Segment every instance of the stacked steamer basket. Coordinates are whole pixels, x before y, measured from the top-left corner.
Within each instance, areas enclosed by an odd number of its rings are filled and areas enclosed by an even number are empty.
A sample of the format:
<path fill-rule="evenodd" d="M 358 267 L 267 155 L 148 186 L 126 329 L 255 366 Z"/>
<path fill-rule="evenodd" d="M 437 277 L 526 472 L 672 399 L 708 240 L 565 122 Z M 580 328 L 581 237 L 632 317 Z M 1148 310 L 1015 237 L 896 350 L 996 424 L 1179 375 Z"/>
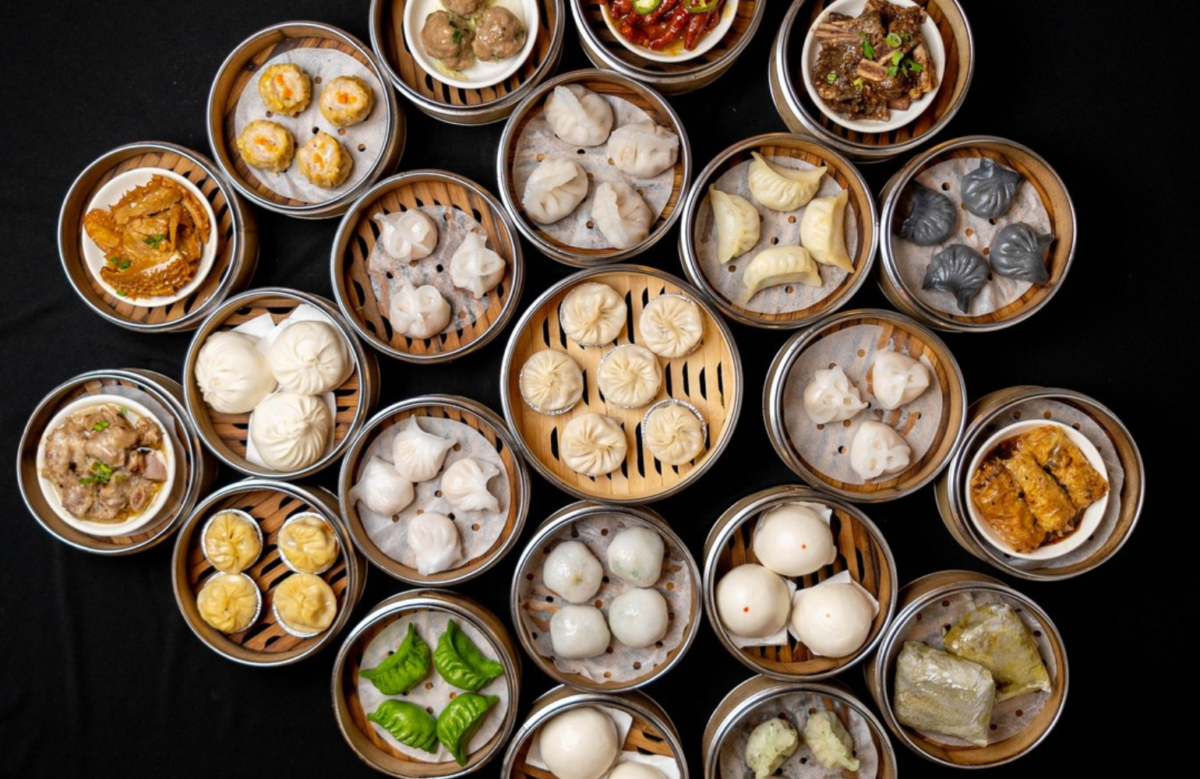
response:
<path fill-rule="evenodd" d="M 594 65 L 645 83 L 666 94 L 686 93 L 710 84 L 730 69 L 752 40 L 759 26 L 767 4 L 764 0 L 726 0 L 721 9 L 721 22 L 695 49 L 701 54 L 693 55 L 680 51 L 671 57 L 622 41 L 606 20 L 606 10 L 602 4 L 588 0 L 569 0 L 584 52 Z M 720 36 L 709 42 L 707 37 Z"/>
<path fill-rule="evenodd" d="M 360 41 L 336 27 L 316 22 L 298 21 L 273 25 L 247 38 L 223 61 L 209 93 L 207 112 L 207 133 L 217 164 L 242 195 L 260 207 L 295 218 L 320 219 L 339 216 L 378 179 L 394 169 L 403 151 L 406 133 L 404 116 L 378 58 Z M 239 151 L 238 138 L 247 120 L 264 118 L 294 126 L 296 149 L 322 131 L 335 134 L 353 162 L 348 181 L 330 189 L 301 185 L 284 174 L 268 174 L 247 165 Z M 257 101 L 256 86 L 262 69 L 270 64 L 297 62 L 305 69 L 318 66 L 329 71 L 328 77 L 362 73 L 375 102 L 365 123 L 352 127 L 334 127 L 316 112 L 322 77 L 314 78 L 310 107 L 294 118 L 274 114 Z"/>
<path fill-rule="evenodd" d="M 805 71 L 812 66 L 803 56 L 809 33 L 832 5 L 841 13 L 853 16 L 862 10 L 866 0 L 842 0 L 834 4 L 821 0 L 794 0 L 777 35 L 771 51 L 769 74 L 771 94 L 781 118 L 793 132 L 811 135 L 819 142 L 835 149 L 856 161 L 869 162 L 883 161 L 910 152 L 936 136 L 956 114 L 964 102 L 974 70 L 975 49 L 970 27 L 958 0 L 928 0 L 922 3 L 940 38 L 944 58 L 939 87 L 924 109 L 910 122 L 887 132 L 860 131 L 848 128 L 834 121 L 817 106 L 805 85 Z M 814 60 L 816 45 L 810 45 Z"/>
<path fill-rule="evenodd" d="M 73 183 L 63 203 L 58 223 L 58 248 L 63 267 L 74 290 L 92 310 L 111 323 L 139 332 L 170 332 L 194 329 L 215 307 L 250 284 L 259 254 L 257 228 L 253 212 L 245 207 L 230 182 L 207 157 L 174 144 L 159 142 L 140 142 L 112 149 L 90 164 Z M 98 270 L 88 262 L 90 239 L 83 229 L 84 218 L 91 209 L 105 204 L 94 202 L 99 192 L 116 177 L 136 171 L 177 175 L 193 185 L 207 201 L 215 221 L 216 246 L 210 262 L 201 262 L 202 277 L 185 289 L 186 295 L 165 305 L 141 305 L 117 294 L 97 281 Z"/>
<path fill-rule="evenodd" d="M 372 0 L 370 12 L 370 36 L 372 45 L 393 85 L 420 110 L 441 121 L 464 125 L 482 125 L 504 120 L 527 95 L 556 70 L 563 50 L 566 12 L 562 0 L 537 0 L 538 26 L 529 33 L 537 38 L 528 57 L 512 75 L 497 84 L 472 89 L 449 85 L 441 81 L 436 73 L 427 72 L 409 48 L 404 29 L 405 11 L 413 0 Z"/>

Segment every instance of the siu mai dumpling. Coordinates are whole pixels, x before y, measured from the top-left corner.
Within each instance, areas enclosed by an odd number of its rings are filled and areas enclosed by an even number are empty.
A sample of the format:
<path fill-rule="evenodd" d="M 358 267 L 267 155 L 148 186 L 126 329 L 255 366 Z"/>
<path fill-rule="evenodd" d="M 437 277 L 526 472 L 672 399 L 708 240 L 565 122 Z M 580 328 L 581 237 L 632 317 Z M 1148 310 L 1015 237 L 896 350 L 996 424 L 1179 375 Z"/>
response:
<path fill-rule="evenodd" d="M 1026 625 L 1012 607 L 1003 603 L 987 603 L 969 612 L 959 619 L 945 636 L 945 646 L 947 651 L 957 656 L 978 663 L 990 671 L 996 685 L 996 701 L 1002 701 L 1030 692 L 1051 690 L 1051 682 L 1036 641 Z"/>
<path fill-rule="evenodd" d="M 275 122 L 264 120 L 255 120 L 246 125 L 237 140 L 237 147 L 243 160 L 251 167 L 272 172 L 281 172 L 290 167 L 295 153 L 295 138 L 288 129 Z"/>
<path fill-rule="evenodd" d="M 324 118 L 336 127 L 346 127 L 361 123 L 367 119 L 374 105 L 374 96 L 371 86 L 363 79 L 353 76 L 338 76 L 327 82 L 322 91 L 319 101 L 319 108 Z"/>
<path fill-rule="evenodd" d="M 278 63 L 269 66 L 262 71 L 257 83 L 257 91 L 268 111 L 287 116 L 295 116 L 306 109 L 312 97 L 312 83 L 310 77 L 304 70 L 294 63 Z"/>
<path fill-rule="evenodd" d="M 342 144 L 334 137 L 321 131 L 301 147 L 296 153 L 296 158 L 300 171 L 310 183 L 325 190 L 337 188 L 347 180 L 353 167 L 353 159 Z"/>
<path fill-rule="evenodd" d="M 991 673 L 982 665 L 915 642 L 906 642 L 897 660 L 893 702 L 895 715 L 902 724 L 923 731 L 938 733 L 963 739 L 979 747 L 987 746 L 989 730 L 995 696 L 995 684 Z"/>

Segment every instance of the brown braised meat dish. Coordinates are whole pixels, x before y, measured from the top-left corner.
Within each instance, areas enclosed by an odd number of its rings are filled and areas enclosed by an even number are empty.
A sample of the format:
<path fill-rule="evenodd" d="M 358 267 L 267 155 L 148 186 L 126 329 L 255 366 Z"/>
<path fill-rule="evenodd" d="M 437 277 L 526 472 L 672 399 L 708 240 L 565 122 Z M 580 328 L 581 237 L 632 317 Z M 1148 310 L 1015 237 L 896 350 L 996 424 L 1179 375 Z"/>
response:
<path fill-rule="evenodd" d="M 149 182 L 126 192 L 117 203 L 107 209 L 98 208 L 88 212 L 83 221 L 85 232 L 104 252 L 106 261 L 100 272 L 101 279 L 123 296 L 135 299 L 173 295 L 189 283 L 196 275 L 210 231 L 209 214 L 195 196 L 175 180 L 155 174 Z"/>
<path fill-rule="evenodd" d="M 168 477 L 161 427 L 145 417 L 133 420 L 131 412 L 113 404 L 102 404 L 77 411 L 58 427 L 46 434 L 43 465 L 41 476 L 52 483 L 66 511 L 82 520 L 105 523 L 119 523 L 143 513 L 152 503 Z"/>
<path fill-rule="evenodd" d="M 830 108 L 853 119 L 888 120 L 892 110 L 908 110 L 914 101 L 937 87 L 938 76 L 920 29 L 926 18 L 926 11 L 920 6 L 899 6 L 883 0 L 868 0 L 863 12 L 855 18 L 835 13 L 826 14 L 813 33 L 821 46 L 811 76 L 818 95 Z"/>
<path fill-rule="evenodd" d="M 471 28 L 469 20 L 440 9 L 428 15 L 421 33 L 422 44 L 429 56 L 441 61 L 444 67 L 452 71 L 461 71 L 470 68 L 474 63 L 474 54 L 472 46 L 475 33 Z"/>
<path fill-rule="evenodd" d="M 521 51 L 527 40 L 528 32 L 524 24 L 508 9 L 498 6 L 494 6 L 486 10 L 476 21 L 473 47 L 475 55 L 480 61 L 500 60 L 515 56 Z"/>

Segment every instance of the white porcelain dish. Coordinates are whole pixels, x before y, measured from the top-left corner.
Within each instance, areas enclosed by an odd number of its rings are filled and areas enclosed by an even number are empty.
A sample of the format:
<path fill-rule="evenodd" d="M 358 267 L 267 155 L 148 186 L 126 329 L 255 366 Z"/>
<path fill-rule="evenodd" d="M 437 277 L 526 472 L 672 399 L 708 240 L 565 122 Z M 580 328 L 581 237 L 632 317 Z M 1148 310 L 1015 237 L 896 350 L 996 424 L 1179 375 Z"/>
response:
<path fill-rule="evenodd" d="M 540 20 L 537 0 L 497 0 L 493 5 L 505 7 L 524 22 L 528 33 L 525 45 L 517 55 L 497 62 L 477 62 L 466 71 L 454 75 L 437 60 L 427 54 L 421 39 L 421 31 L 428 16 L 436 11 L 446 10 L 439 0 L 413 0 L 405 5 L 403 27 L 406 45 L 413 56 L 424 70 L 435 80 L 452 87 L 474 90 L 493 86 L 504 81 L 514 74 L 528 58 L 536 45 Z"/>
<path fill-rule="evenodd" d="M 696 48 L 690 51 L 686 50 L 680 41 L 675 43 L 668 50 L 656 51 L 634 44 L 619 32 L 617 21 L 610 15 L 607 4 L 601 5 L 601 11 L 606 24 L 618 42 L 627 49 L 646 60 L 664 63 L 679 63 L 694 59 L 713 49 L 724 37 L 730 29 L 737 14 L 739 0 L 728 0 L 722 10 L 722 16 L 716 27 L 700 40 Z"/>

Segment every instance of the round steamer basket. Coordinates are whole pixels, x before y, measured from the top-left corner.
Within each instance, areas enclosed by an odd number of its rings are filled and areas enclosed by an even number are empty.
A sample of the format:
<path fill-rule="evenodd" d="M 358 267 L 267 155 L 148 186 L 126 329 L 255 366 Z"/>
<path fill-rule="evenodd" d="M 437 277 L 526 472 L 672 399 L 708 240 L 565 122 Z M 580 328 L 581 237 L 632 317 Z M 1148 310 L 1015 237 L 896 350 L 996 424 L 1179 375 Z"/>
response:
<path fill-rule="evenodd" d="M 978 573 L 952 570 L 925 575 L 901 589 L 899 609 L 877 652 L 865 666 L 866 681 L 876 705 L 894 736 L 915 753 L 935 763 L 954 768 L 984 768 L 1005 764 L 1024 756 L 1045 739 L 1058 721 L 1067 697 L 1069 677 L 1067 657 L 1062 638 L 1053 622 L 1034 602 L 999 581 Z M 932 735 L 923 734 L 900 723 L 891 705 L 897 658 L 903 646 L 904 638 L 927 610 L 949 605 L 954 599 L 965 595 L 975 595 L 1008 604 L 1024 618 L 1031 618 L 1038 627 L 1032 629 L 1051 677 L 1051 688 L 1039 710 L 1027 712 L 1018 709 L 1011 713 L 1023 727 L 1013 736 L 982 747 L 942 744 Z M 997 705 L 1012 709 L 1020 705 L 1021 696 Z"/>
<path fill-rule="evenodd" d="M 846 500 L 873 503 L 893 500 L 912 493 L 931 482 L 949 461 L 966 425 L 967 397 L 962 371 L 946 345 L 932 332 L 906 317 L 886 310 L 868 309 L 837 313 L 792 336 L 776 356 L 768 373 L 763 402 L 766 427 L 774 448 L 787 466 L 813 487 Z M 851 426 L 864 420 L 888 424 L 910 443 L 921 440 L 924 453 L 901 472 L 864 481 L 850 468 Z M 874 397 L 866 388 L 875 354 L 892 349 L 922 362 L 930 371 L 930 387 L 913 402 L 890 412 L 879 407 Z M 839 366 L 859 389 L 867 408 L 852 420 L 818 425 L 811 422 L 804 409 L 801 395 L 814 370 L 830 368 Z M 828 361 L 814 362 L 819 356 L 840 355 Z M 797 364 L 809 366 L 802 376 L 797 371 Z M 929 394 L 941 390 L 940 403 Z"/>
<path fill-rule="evenodd" d="M 430 778 L 451 779 L 475 773 L 496 758 L 516 727 L 518 703 L 521 689 L 521 667 L 518 650 L 503 622 L 483 606 L 464 596 L 438 589 L 415 589 L 396 595 L 381 602 L 348 634 L 335 660 L 331 686 L 335 716 L 340 730 L 350 747 L 363 762 L 379 772 L 404 779 Z M 466 766 L 460 766 L 451 759 L 445 762 L 428 762 L 416 759 L 401 752 L 371 724 L 358 691 L 358 677 L 364 652 L 374 639 L 396 622 L 424 614 L 444 614 L 484 635 L 491 647 L 479 647 L 488 654 L 494 654 L 503 667 L 508 702 L 499 731 L 481 748 L 471 753 Z"/>
<path fill-rule="evenodd" d="M 61 262 L 73 289 L 92 310 L 113 324 L 139 332 L 170 332 L 194 329 L 216 307 L 229 296 L 245 288 L 253 276 L 259 253 L 257 226 L 253 212 L 244 206 L 228 179 L 220 173 L 212 160 L 191 150 L 164 142 L 138 142 L 113 149 L 92 162 L 73 182 L 61 208 L 58 227 L 58 245 Z M 161 169 L 178 174 L 193 183 L 208 201 L 216 218 L 217 248 L 211 269 L 195 291 L 177 302 L 161 306 L 137 306 L 105 291 L 85 263 L 83 245 L 90 240 L 83 228 L 83 220 L 95 195 L 116 176 L 137 169 Z"/>
<path fill-rule="evenodd" d="M 375 54 L 355 37 L 333 26 L 314 21 L 291 21 L 270 26 L 254 34 L 237 46 L 221 65 L 209 93 L 207 108 L 207 134 L 217 163 L 241 194 L 260 207 L 295 218 L 320 219 L 339 216 L 378 179 L 395 169 L 403 151 L 406 134 L 406 124 L 403 112 L 393 92 L 387 88 L 390 82 Z M 366 166 L 369 171 L 358 184 L 317 203 L 284 196 L 267 187 L 254 169 L 244 162 L 237 148 L 236 108 L 245 89 L 256 89 L 257 70 L 274 57 L 298 49 L 329 49 L 349 55 L 370 72 L 377 82 L 373 112 L 386 111 L 386 140 L 382 149 L 348 148 L 356 166 Z M 309 138 L 306 134 L 296 136 L 297 148 Z M 320 84 L 313 84 L 313 101 L 319 97 Z M 326 130 L 336 133 L 337 129 L 329 125 Z"/>
<path fill-rule="evenodd" d="M 509 744 L 500 775 L 504 779 L 546 779 L 553 776 L 549 771 L 528 764 L 527 758 L 540 728 L 557 715 L 583 707 L 610 708 L 633 718 L 624 742 L 620 747 L 621 752 L 634 752 L 642 755 L 659 756 L 674 760 L 681 779 L 689 779 L 689 770 L 678 733 L 666 711 L 650 697 L 638 691 L 611 694 L 577 691 L 560 685 L 535 700 L 527 717 Z"/>
<path fill-rule="evenodd" d="M 878 244 L 878 219 L 871 189 L 853 164 L 841 155 L 804 137 L 785 134 L 771 134 L 750 138 L 723 151 L 699 174 L 684 204 L 680 235 L 680 252 L 687 277 L 727 316 L 743 324 L 772 329 L 790 329 L 803 327 L 845 305 L 869 276 Z M 772 311 L 749 309 L 742 298 L 723 292 L 714 281 L 714 273 L 729 276 L 746 267 L 758 252 L 779 244 L 799 243 L 799 217 L 759 208 L 760 215 L 769 214 L 773 223 L 764 222 L 759 244 L 728 263 L 720 264 L 716 252 L 716 234 L 709 197 L 709 188 L 732 169 L 751 160 L 751 152 L 757 152 L 769 159 L 785 158 L 828 169 L 826 177 L 848 192 L 847 208 L 854 217 L 854 235 L 847 245 L 857 246 L 852 259 L 854 271 L 848 274 L 832 266 L 822 265 L 819 270 L 825 279 L 837 273 L 842 279 L 823 299 L 806 304 L 789 302 L 788 298 L 799 299 L 811 289 L 797 283 L 771 289 L 783 289 L 786 296 Z M 745 289 L 738 284 L 739 293 Z"/>
<path fill-rule="evenodd" d="M 713 629 L 723 646 L 740 662 L 754 672 L 783 681 L 806 681 L 828 678 L 858 663 L 871 653 L 878 644 L 894 613 L 899 586 L 896 565 L 889 546 L 879 528 L 856 507 L 803 486 L 778 486 L 747 496 L 730 507 L 717 521 L 706 540 L 704 550 L 704 601 Z M 784 645 L 739 647 L 722 624 L 716 607 L 715 590 L 720 579 L 733 568 L 746 563 L 759 563 L 751 545 L 760 513 L 795 501 L 818 504 L 833 510 L 830 524 L 837 553 L 836 561 L 813 574 L 792 579 L 800 589 L 812 587 L 843 571 L 848 571 L 851 577 L 877 600 L 879 609 L 867 638 L 857 652 L 845 657 L 833 658 L 814 655 L 789 632 Z"/>
<path fill-rule="evenodd" d="M 789 721 L 802 732 L 801 720 L 816 712 L 817 705 L 835 713 L 844 725 L 855 722 L 866 728 L 878 759 L 877 779 L 896 779 L 898 772 L 896 756 L 885 727 L 867 705 L 854 696 L 848 688 L 836 682 L 816 683 L 781 682 L 759 675 L 744 681 L 728 693 L 716 709 L 705 730 L 702 748 L 705 779 L 721 779 L 721 755 L 727 744 L 755 723 L 790 712 Z M 856 742 L 856 754 L 862 758 L 862 744 Z M 797 707 L 806 705 L 808 711 L 799 711 Z M 744 766 L 744 753 L 739 759 L 739 764 Z M 813 759 L 810 753 L 805 759 Z"/>
<path fill-rule="evenodd" d="M 478 350 L 497 336 L 516 312 L 524 282 L 525 268 L 520 243 L 511 221 L 500 202 L 483 187 L 464 177 L 444 171 L 420 170 L 401 174 L 377 183 L 353 205 L 340 224 L 332 249 L 332 284 L 339 309 L 361 337 L 385 355 L 409 362 L 432 363 L 448 361 Z M 455 303 L 451 329 L 429 339 L 412 339 L 392 329 L 387 306 L 376 297 L 374 284 L 385 285 L 392 276 L 391 271 L 371 273 L 371 260 L 382 229 L 374 217 L 415 208 L 440 211 L 443 231 L 453 218 L 479 224 L 485 232 L 488 246 L 505 259 L 506 271 L 499 285 L 478 302 L 470 293 L 453 287 L 449 280 L 449 261 L 456 247 L 438 245 L 435 269 L 440 280 L 445 280 L 446 298 L 461 297 L 477 309 L 474 314 Z M 428 282 L 428 259 L 412 263 L 414 287 Z"/>
<path fill-rule="evenodd" d="M 517 564 L 510 595 L 512 619 L 522 646 L 538 668 L 556 681 L 576 689 L 597 692 L 612 693 L 641 688 L 674 668 L 689 650 L 698 632 L 702 618 L 700 585 L 702 581 L 700 572 L 686 545 L 659 514 L 641 507 L 620 507 L 588 502 L 581 502 L 566 506 L 545 520 L 528 543 Z M 690 613 L 669 612 L 669 620 L 686 620 L 678 645 L 667 653 L 665 660 L 653 666 L 634 663 L 637 676 L 621 681 L 614 680 L 608 670 L 601 681 L 580 673 L 560 669 L 553 658 L 540 653 L 536 642 L 538 634 L 549 635 L 550 618 L 566 601 L 547 588 L 540 578 L 543 562 L 557 544 L 581 536 L 580 527 L 594 519 L 618 515 L 625 526 L 650 528 L 661 536 L 665 546 L 664 575 L 658 582 L 681 575 L 686 576 L 693 587 Z M 635 588 L 620 582 L 604 566 L 606 571 L 600 590 L 591 602 L 598 608 L 607 608 L 614 595 L 614 582 L 623 592 Z M 655 586 L 672 598 L 677 589 L 671 580 Z M 608 528 L 601 528 L 600 535 L 611 540 Z M 608 649 L 620 648 L 615 638 Z M 603 563 L 603 554 L 595 555 Z"/>
<path fill-rule="evenodd" d="M 564 46 L 565 10 L 562 0 L 539 0 L 539 20 L 536 43 L 531 54 L 518 71 L 500 84 L 479 89 L 464 89 L 446 85 L 424 70 L 408 48 L 403 29 L 403 17 L 408 0 L 372 0 L 370 11 L 370 37 L 372 45 L 393 85 L 421 111 L 444 122 L 463 125 L 482 125 L 504 120 L 522 99 L 557 68 Z"/>
<path fill-rule="evenodd" d="M 210 489 L 216 474 L 216 461 L 200 442 L 184 404 L 182 387 L 174 380 L 150 370 L 130 369 L 94 371 L 72 378 L 49 393 L 32 413 L 23 433 L 18 451 L 17 466 L 18 483 L 26 506 L 41 526 L 55 538 L 79 550 L 107 556 L 127 555 L 146 550 L 168 538 L 186 518 L 202 495 Z M 94 536 L 70 526 L 55 513 L 42 493 L 37 466 L 37 451 L 46 426 L 61 408 L 88 395 L 124 395 L 152 411 L 174 439 L 176 475 L 170 496 L 151 523 L 129 536 Z"/>
<path fill-rule="evenodd" d="M 303 478 L 316 473 L 337 461 L 348 446 L 351 438 L 363 426 L 378 398 L 379 368 L 374 354 L 366 351 L 332 303 L 316 295 L 282 288 L 262 288 L 249 291 L 227 301 L 200 326 L 188 348 L 183 374 L 183 385 L 188 411 L 202 441 L 223 463 L 246 475 L 286 480 Z M 325 314 L 346 341 L 354 366 L 351 376 L 334 391 L 336 409 L 332 434 L 333 444 L 323 457 L 308 467 L 290 472 L 281 472 L 250 462 L 246 457 L 250 414 L 227 414 L 216 412 L 205 402 L 195 378 L 195 368 L 198 355 L 207 338 L 215 332 L 232 329 L 267 313 L 277 324 L 290 316 L 299 305 L 308 305 Z"/>
<path fill-rule="evenodd" d="M 208 648 L 241 665 L 264 667 L 290 665 L 312 655 L 334 640 L 347 623 L 361 596 L 367 576 L 366 562 L 353 546 L 337 512 L 336 498 L 324 489 L 262 479 L 249 478 L 225 487 L 207 496 L 185 521 L 177 537 L 172 560 L 172 580 L 176 602 L 190 629 Z M 331 568 L 319 575 L 331 586 L 337 598 L 338 612 L 330 627 L 316 636 L 300 638 L 288 633 L 276 621 L 272 608 L 274 589 L 292 573 L 284 563 L 276 546 L 279 529 L 289 517 L 306 512 L 317 513 L 332 526 L 338 542 L 340 554 Z M 260 526 L 265 540 L 258 560 L 243 572 L 253 580 L 263 595 L 263 605 L 257 621 L 243 632 L 227 635 L 209 626 L 198 613 L 196 597 L 204 583 L 216 571 L 204 557 L 201 534 L 207 520 L 224 509 L 238 509 L 250 515 Z"/>
<path fill-rule="evenodd" d="M 969 136 L 946 142 L 927 150 L 911 160 L 887 182 L 881 193 L 881 263 L 878 282 L 889 300 L 903 312 L 932 327 L 947 331 L 980 332 L 999 330 L 1025 320 L 1047 304 L 1064 283 L 1074 257 L 1077 238 L 1074 205 L 1063 181 L 1044 159 L 1028 148 L 1012 141 L 990 136 Z M 913 179 L 935 165 L 957 159 L 979 159 L 986 157 L 995 160 L 1004 167 L 1019 172 L 1025 180 L 1021 187 L 1032 186 L 1049 217 L 1050 231 L 1056 238 L 1049 252 L 1049 280 L 1044 286 L 1033 285 L 1017 299 L 991 313 L 975 316 L 944 312 L 929 305 L 903 279 L 896 253 L 897 244 L 903 241 L 896 233 L 905 216 L 901 211 L 900 202 Z M 930 256 L 938 250 L 932 246 L 928 251 Z M 947 181 L 941 184 L 947 190 L 951 183 Z"/>
<path fill-rule="evenodd" d="M 463 583 L 477 577 L 497 564 L 518 542 L 529 508 L 531 484 L 528 471 L 503 420 L 486 406 L 467 398 L 449 395 L 427 395 L 406 400 L 383 409 L 370 419 L 348 445 L 338 481 L 340 509 L 355 545 L 373 564 L 395 579 L 416 586 L 445 586 Z M 494 449 L 502 465 L 501 475 L 508 481 L 508 501 L 504 525 L 498 537 L 485 551 L 451 569 L 434 574 L 424 574 L 385 553 L 368 533 L 351 493 L 370 449 L 387 429 L 403 423 L 410 418 L 459 422 L 472 429 Z M 397 522 L 407 515 L 424 512 L 415 502 L 391 520 Z M 479 531 L 478 523 L 469 526 L 471 531 Z M 442 497 L 439 490 L 433 498 Z M 465 525 L 459 523 L 460 533 Z"/>
<path fill-rule="evenodd" d="M 626 76 L 599 70 L 579 70 L 557 76 L 537 87 L 517 107 L 507 122 L 500 142 L 497 160 L 497 177 L 501 198 L 520 231 L 538 251 L 560 262 L 577 267 L 585 267 L 627 260 L 646 251 L 659 242 L 676 222 L 692 176 L 692 159 L 687 133 L 678 115 L 663 97 L 652 89 Z M 565 243 L 554 236 L 549 226 L 540 225 L 527 216 L 523 203 L 523 187 L 519 189 L 515 170 L 518 160 L 532 156 L 537 162 L 549 156 L 576 157 L 589 154 L 587 150 L 554 138 L 555 150 L 548 154 L 527 150 L 521 140 L 528 125 L 542 117 L 546 99 L 558 86 L 578 84 L 603 96 L 627 102 L 649 116 L 655 124 L 670 130 L 679 137 L 679 149 L 668 198 L 661 212 L 651 225 L 648 238 L 628 249 L 576 247 Z M 590 208 L 597 183 L 589 172 L 589 193 L 573 214 Z M 607 145 L 591 149 L 597 154 L 607 155 Z M 631 186 L 643 181 L 620 174 Z M 585 224 L 598 235 L 600 229 L 589 219 Z M 614 165 L 610 157 L 606 164 Z"/>
<path fill-rule="evenodd" d="M 660 270 L 640 265 L 583 270 L 552 286 L 528 308 L 510 336 L 501 369 L 501 397 L 505 415 L 521 453 L 547 480 L 574 497 L 620 504 L 648 503 L 677 493 L 699 479 L 721 455 L 731 439 L 742 402 L 742 371 L 736 345 L 725 321 L 686 283 Z M 707 449 L 689 465 L 667 466 L 655 459 L 643 442 L 640 423 L 649 406 L 629 411 L 604 402 L 595 383 L 599 361 L 612 346 L 580 347 L 562 332 L 558 317 L 559 305 L 570 290 L 581 283 L 609 284 L 625 301 L 630 314 L 616 344 L 633 343 L 637 338 L 637 320 L 648 301 L 662 294 L 680 294 L 693 300 L 703 311 L 704 337 L 697 349 L 684 357 L 659 361 L 664 377 L 658 400 L 666 396 L 688 402 L 701 412 L 707 424 Z M 561 457 L 558 442 L 567 423 L 577 415 L 589 412 L 609 415 L 623 423 L 628 451 L 625 463 L 612 473 L 595 478 L 574 472 Z M 533 410 L 522 398 L 519 385 L 520 370 L 532 353 L 550 348 L 567 353 L 582 367 L 585 383 L 583 399 L 567 413 L 546 416 Z"/>
<path fill-rule="evenodd" d="M 802 51 L 809 30 L 829 5 L 828 0 L 795 0 L 788 12 L 772 46 L 768 73 L 772 98 L 783 121 L 794 132 L 812 135 L 819 143 L 832 147 L 855 161 L 879 162 L 910 152 L 935 137 L 957 113 L 966 98 L 974 70 L 975 50 L 972 33 L 959 0 L 925 0 L 921 2 L 941 35 L 946 60 L 941 77 L 941 84 L 929 105 L 915 120 L 893 131 L 884 133 L 864 133 L 851 130 L 833 122 L 814 104 L 804 85 Z"/>
<path fill-rule="evenodd" d="M 643 82 L 666 94 L 686 93 L 708 85 L 729 70 L 750 43 L 761 21 L 768 0 L 739 0 L 734 22 L 721 41 L 703 55 L 679 63 L 664 63 L 643 58 L 623 45 L 607 26 L 599 3 L 588 0 L 569 0 L 584 53 L 594 65 Z"/>
<path fill-rule="evenodd" d="M 1139 519 L 1145 492 L 1144 465 L 1138 448 L 1129 431 L 1111 411 L 1091 398 L 1070 390 L 1033 387 L 1016 387 L 987 395 L 971 406 L 969 422 L 961 444 L 947 469 L 934 486 L 938 508 L 947 529 L 964 549 L 1007 574 L 1034 581 L 1055 581 L 1070 578 L 1094 569 L 1109 560 L 1128 541 Z M 971 520 L 968 510 L 969 500 L 970 464 L 985 441 L 998 431 L 1020 422 L 1041 419 L 1070 425 L 1085 436 L 1097 447 L 1108 466 L 1110 487 L 1109 504 L 1097 530 L 1079 549 L 1064 556 L 1042 560 L 1026 560 L 1013 557 L 989 542 Z"/>

